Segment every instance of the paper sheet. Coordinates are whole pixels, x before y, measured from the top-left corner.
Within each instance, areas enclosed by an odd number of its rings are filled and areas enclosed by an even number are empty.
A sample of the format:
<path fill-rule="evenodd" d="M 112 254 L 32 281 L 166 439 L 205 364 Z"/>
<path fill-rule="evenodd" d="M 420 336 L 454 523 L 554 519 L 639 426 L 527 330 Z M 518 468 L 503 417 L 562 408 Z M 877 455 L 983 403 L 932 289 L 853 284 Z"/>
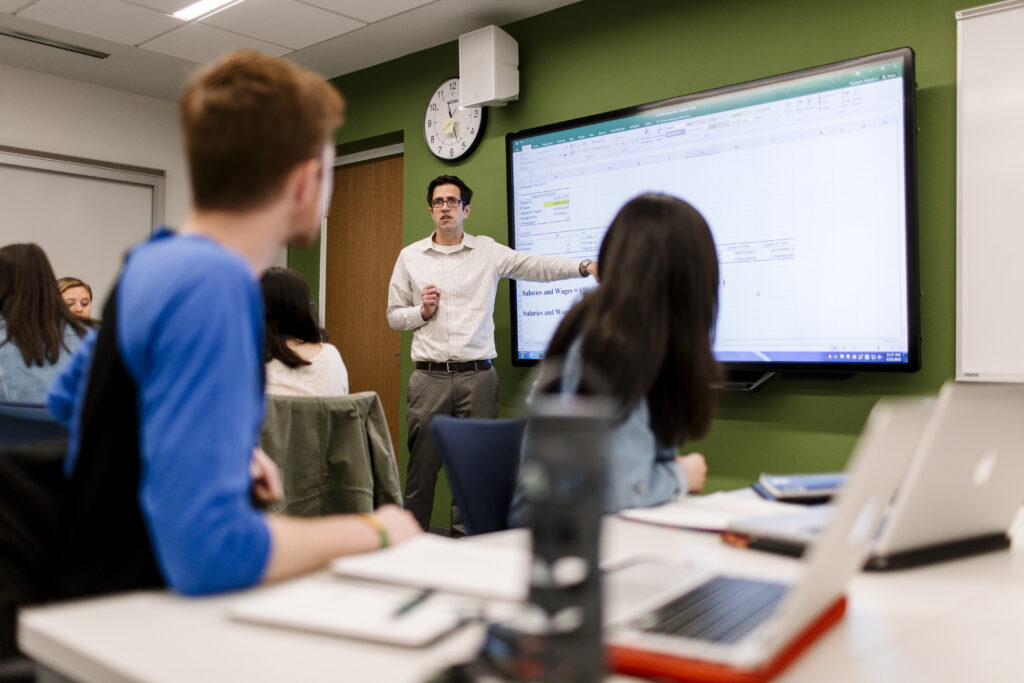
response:
<path fill-rule="evenodd" d="M 389 583 L 434 589 L 455 594 L 486 598 L 519 601 L 525 600 L 528 590 L 530 552 L 523 548 L 452 539 L 433 534 L 424 534 L 400 544 L 377 552 L 335 559 L 331 565 L 331 571 L 338 575 Z"/>
<path fill-rule="evenodd" d="M 718 532 L 726 530 L 732 522 L 743 518 L 764 515 L 775 515 L 807 511 L 805 506 L 774 502 L 750 496 L 737 495 L 730 492 L 718 492 L 707 495 L 687 497 L 653 508 L 633 508 L 620 512 L 620 516 L 629 520 L 664 526 L 697 530 Z"/>

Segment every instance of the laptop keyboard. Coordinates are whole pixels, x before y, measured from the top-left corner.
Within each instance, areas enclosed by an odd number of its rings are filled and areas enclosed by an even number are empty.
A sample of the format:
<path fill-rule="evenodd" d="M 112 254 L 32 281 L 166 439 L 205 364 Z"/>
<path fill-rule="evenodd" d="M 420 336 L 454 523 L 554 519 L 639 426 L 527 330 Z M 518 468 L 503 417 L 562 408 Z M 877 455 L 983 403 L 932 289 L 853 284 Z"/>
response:
<path fill-rule="evenodd" d="M 732 577 L 720 576 L 710 580 L 637 621 L 635 625 L 643 631 L 732 644 L 761 623 L 773 610 L 788 589 L 784 584 Z"/>

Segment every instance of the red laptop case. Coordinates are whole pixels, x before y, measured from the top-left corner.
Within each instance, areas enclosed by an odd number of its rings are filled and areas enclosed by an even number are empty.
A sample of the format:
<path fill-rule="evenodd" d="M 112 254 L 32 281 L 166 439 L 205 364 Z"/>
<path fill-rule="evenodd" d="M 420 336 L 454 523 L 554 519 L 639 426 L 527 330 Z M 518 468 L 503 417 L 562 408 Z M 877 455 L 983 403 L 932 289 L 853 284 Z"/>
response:
<path fill-rule="evenodd" d="M 760 683 L 770 680 L 781 672 L 790 664 L 809 646 L 842 618 L 846 607 L 846 597 L 841 597 L 786 647 L 762 667 L 755 669 L 741 669 L 721 664 L 633 648 L 612 645 L 606 648 L 609 669 L 625 674 L 660 680 L 690 683 Z"/>

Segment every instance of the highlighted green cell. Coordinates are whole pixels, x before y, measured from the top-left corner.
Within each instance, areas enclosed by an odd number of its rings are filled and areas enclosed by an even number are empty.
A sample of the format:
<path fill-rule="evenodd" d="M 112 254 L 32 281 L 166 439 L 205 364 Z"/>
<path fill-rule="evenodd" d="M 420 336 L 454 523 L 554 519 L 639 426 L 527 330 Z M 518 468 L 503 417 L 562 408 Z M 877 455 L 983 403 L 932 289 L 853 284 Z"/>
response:
<path fill-rule="evenodd" d="M 569 199 L 558 199 L 544 202 L 543 207 L 546 208 L 565 205 L 569 205 Z"/>

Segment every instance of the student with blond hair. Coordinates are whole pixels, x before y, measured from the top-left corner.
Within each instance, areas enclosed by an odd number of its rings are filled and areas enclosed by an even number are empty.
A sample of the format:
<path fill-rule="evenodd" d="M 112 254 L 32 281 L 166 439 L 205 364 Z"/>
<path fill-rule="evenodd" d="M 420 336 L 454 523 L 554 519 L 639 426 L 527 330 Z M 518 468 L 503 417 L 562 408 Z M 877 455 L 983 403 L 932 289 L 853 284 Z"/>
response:
<path fill-rule="evenodd" d="M 91 321 L 91 312 L 93 297 L 92 289 L 88 284 L 78 278 L 72 277 L 62 277 L 56 280 L 61 297 L 75 316 L 86 321 Z"/>

